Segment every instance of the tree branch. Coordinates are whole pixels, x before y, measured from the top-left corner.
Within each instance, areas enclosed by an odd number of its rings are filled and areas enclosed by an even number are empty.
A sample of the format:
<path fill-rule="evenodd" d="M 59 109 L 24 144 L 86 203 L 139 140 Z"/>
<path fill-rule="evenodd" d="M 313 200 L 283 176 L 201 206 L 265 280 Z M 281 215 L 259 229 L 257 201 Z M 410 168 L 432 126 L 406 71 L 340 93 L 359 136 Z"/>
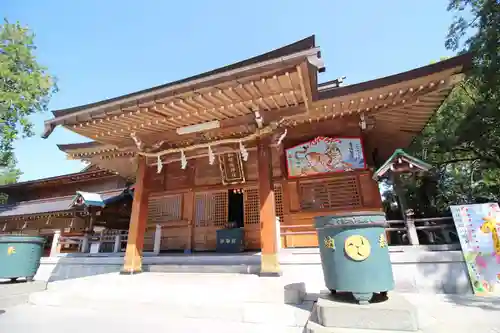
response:
<path fill-rule="evenodd" d="M 476 157 L 477 158 L 460 158 L 452 159 L 445 161 L 437 163 L 434 165 L 440 166 L 445 165 L 462 162 L 473 161 L 484 160 L 484 159 Z"/>

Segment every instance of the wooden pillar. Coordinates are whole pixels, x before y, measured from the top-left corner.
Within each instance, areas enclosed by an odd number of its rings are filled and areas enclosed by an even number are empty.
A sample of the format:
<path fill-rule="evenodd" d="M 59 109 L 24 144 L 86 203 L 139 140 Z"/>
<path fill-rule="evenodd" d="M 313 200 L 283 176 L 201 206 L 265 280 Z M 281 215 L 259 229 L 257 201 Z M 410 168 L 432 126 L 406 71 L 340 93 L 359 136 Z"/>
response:
<path fill-rule="evenodd" d="M 261 253 L 261 276 L 277 276 L 281 275 L 279 260 L 277 238 L 278 232 L 277 228 L 275 208 L 274 189 L 272 181 L 272 168 L 271 157 L 270 138 L 268 137 L 258 141 L 258 167 L 260 210 Z"/>
<path fill-rule="evenodd" d="M 148 212 L 148 195 L 147 172 L 147 166 L 145 157 L 140 156 L 138 162 L 138 167 L 135 186 L 130 223 L 124 263 L 121 274 L 136 274 L 142 272 L 142 257 L 145 231 L 146 231 Z"/>
<path fill-rule="evenodd" d="M 392 175 L 393 183 L 394 190 L 396 194 L 401 212 L 407 230 L 407 234 L 410 245 L 419 245 L 419 241 L 417 231 L 414 223 L 413 216 L 407 216 L 406 211 L 408 207 L 407 205 L 406 198 L 400 176 L 401 175 L 393 173 Z"/>

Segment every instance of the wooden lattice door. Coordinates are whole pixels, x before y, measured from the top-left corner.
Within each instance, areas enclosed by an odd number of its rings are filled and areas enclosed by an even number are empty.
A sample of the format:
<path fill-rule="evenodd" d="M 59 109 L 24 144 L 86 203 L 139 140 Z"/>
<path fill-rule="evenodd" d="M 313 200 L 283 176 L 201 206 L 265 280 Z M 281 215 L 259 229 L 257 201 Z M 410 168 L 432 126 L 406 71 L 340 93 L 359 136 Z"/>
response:
<path fill-rule="evenodd" d="M 195 214 L 194 237 L 194 241 L 193 248 L 196 250 L 214 250 L 216 247 L 216 230 L 224 228 L 227 222 L 228 212 L 228 191 L 217 191 L 215 192 L 203 192 L 195 194 Z"/>
<path fill-rule="evenodd" d="M 260 239 L 260 204 L 258 188 L 251 187 L 244 190 L 244 218 L 245 240 L 245 245 L 246 249 L 256 250 L 261 248 Z M 281 222 L 283 222 L 283 193 L 281 184 L 274 184 L 274 190 L 275 204 L 276 216 L 279 217 Z"/>
<path fill-rule="evenodd" d="M 155 229 L 156 231 L 155 225 L 160 224 L 163 226 L 161 240 L 161 250 L 177 250 L 184 249 L 186 245 L 187 235 L 188 231 L 186 227 L 174 227 L 176 223 L 181 220 L 182 210 L 182 194 L 175 194 L 171 195 L 157 195 L 149 197 L 148 214 L 148 231 L 145 236 L 144 248 L 152 251 L 154 245 Z"/>

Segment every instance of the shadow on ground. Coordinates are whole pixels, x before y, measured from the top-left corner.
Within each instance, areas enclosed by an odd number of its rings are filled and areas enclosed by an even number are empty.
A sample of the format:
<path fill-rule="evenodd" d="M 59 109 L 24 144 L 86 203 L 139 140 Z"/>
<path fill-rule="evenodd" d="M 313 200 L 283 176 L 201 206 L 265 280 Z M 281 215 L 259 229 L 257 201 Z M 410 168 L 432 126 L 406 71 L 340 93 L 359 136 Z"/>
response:
<path fill-rule="evenodd" d="M 1 310 L 0 308 L 0 315 L 4 314 L 6 311 L 5 310 Z"/>
<path fill-rule="evenodd" d="M 11 285 L 21 283 L 27 283 L 27 280 L 25 279 L 20 279 L 12 280 L 8 279 L 10 280 L 0 280 L 0 285 Z"/>

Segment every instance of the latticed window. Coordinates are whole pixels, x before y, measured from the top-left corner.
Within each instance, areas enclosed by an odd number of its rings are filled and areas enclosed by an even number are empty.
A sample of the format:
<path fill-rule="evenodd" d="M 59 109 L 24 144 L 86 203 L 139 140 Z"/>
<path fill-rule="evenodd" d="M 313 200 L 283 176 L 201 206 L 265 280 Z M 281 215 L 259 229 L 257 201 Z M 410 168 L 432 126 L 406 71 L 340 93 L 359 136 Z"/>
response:
<path fill-rule="evenodd" d="M 338 177 L 334 178 L 310 181 L 303 181 L 299 183 L 300 199 L 301 210 L 319 210 L 328 209 L 332 210 L 341 209 L 357 208 L 362 206 L 361 197 L 358 189 L 356 177 Z"/>
<path fill-rule="evenodd" d="M 260 201 L 259 197 L 258 188 L 246 188 L 244 191 L 245 200 L 244 198 L 245 225 L 252 224 L 260 224 Z M 283 193 L 281 184 L 274 184 L 275 211 L 276 216 L 280 218 L 280 222 L 283 223 L 284 214 L 283 201 Z"/>
<path fill-rule="evenodd" d="M 195 200 L 195 218 L 196 226 L 200 227 L 207 226 L 215 226 L 222 227 L 227 224 L 228 210 L 228 196 L 227 191 L 223 191 L 219 192 L 214 192 L 196 193 Z"/>
<path fill-rule="evenodd" d="M 182 210 L 182 194 L 176 194 L 178 195 L 173 195 L 153 197 L 149 198 L 148 215 L 148 223 L 158 223 L 172 221 L 177 221 L 181 219 Z"/>
<path fill-rule="evenodd" d="M 260 203 L 258 189 L 256 188 L 246 188 L 244 191 L 244 213 L 245 225 L 260 225 Z"/>

